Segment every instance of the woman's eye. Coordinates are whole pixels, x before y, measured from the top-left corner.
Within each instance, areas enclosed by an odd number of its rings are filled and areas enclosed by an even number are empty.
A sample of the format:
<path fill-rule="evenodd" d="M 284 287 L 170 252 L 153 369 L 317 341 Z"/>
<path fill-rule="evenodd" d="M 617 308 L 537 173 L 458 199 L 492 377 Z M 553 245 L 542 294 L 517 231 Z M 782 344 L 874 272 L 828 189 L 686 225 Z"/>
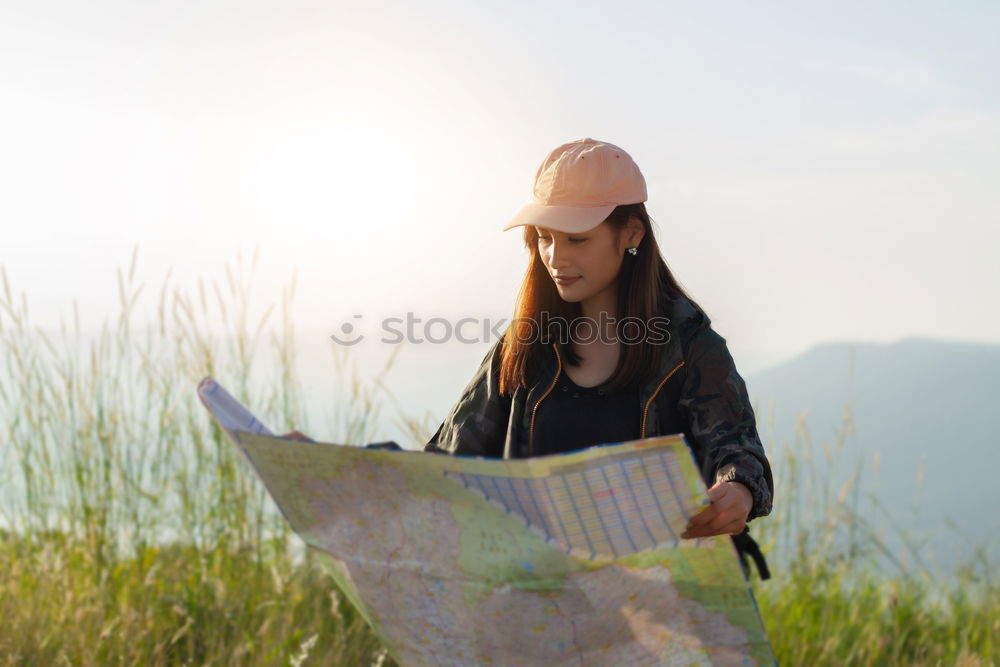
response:
<path fill-rule="evenodd" d="M 586 238 L 569 238 L 569 241 L 573 243 L 581 243 L 587 240 Z"/>

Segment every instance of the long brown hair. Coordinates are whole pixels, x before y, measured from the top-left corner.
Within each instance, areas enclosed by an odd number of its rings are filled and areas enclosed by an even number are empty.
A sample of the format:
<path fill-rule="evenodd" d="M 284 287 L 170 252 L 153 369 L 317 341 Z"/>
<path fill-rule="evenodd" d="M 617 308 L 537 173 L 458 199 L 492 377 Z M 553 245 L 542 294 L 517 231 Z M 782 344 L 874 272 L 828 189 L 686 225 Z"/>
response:
<path fill-rule="evenodd" d="M 524 242 L 530 254 L 529 263 L 514 307 L 514 317 L 502 344 L 499 384 L 501 394 L 509 395 L 518 387 L 529 387 L 549 345 L 541 335 L 543 311 L 548 313 L 548 318 L 572 322 L 583 315 L 580 302 L 566 302 L 560 296 L 539 255 L 537 229 L 527 224 L 524 228 Z M 700 311 L 699 306 L 678 283 L 661 255 L 645 205 L 640 203 L 617 206 L 605 221 L 613 225 L 617 239 L 631 218 L 640 220 L 645 233 L 639 245 L 637 255 L 625 254 L 619 277 L 618 308 L 616 324 L 619 337 L 624 318 L 638 318 L 646 322 L 661 313 L 667 299 L 681 296 L 687 299 Z M 624 345 L 616 369 L 605 385 L 609 390 L 634 385 L 645 381 L 659 370 L 663 346 L 643 343 Z M 581 359 L 574 351 L 570 342 L 559 340 L 559 350 L 566 363 L 577 365 Z"/>

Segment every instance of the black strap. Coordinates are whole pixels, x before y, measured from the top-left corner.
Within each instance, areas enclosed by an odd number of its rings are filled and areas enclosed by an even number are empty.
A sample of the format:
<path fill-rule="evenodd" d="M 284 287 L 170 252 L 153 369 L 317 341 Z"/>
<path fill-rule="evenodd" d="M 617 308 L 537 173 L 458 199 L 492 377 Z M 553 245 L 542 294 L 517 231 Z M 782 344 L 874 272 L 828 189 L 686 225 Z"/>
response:
<path fill-rule="evenodd" d="M 745 571 L 749 572 L 749 567 L 747 561 L 747 554 L 749 554 L 753 559 L 761 579 L 765 580 L 770 578 L 770 574 L 768 566 L 759 546 L 756 542 L 749 534 L 749 527 L 746 527 L 742 533 L 732 536 L 732 538 L 737 549 L 741 562 Z"/>

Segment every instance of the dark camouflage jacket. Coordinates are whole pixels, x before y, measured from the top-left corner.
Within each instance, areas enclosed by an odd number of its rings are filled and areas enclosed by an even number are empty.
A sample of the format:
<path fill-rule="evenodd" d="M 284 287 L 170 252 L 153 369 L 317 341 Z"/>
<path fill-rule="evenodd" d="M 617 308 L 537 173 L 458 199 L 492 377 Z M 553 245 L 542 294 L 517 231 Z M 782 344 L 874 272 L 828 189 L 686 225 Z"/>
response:
<path fill-rule="evenodd" d="M 685 298 L 678 296 L 665 300 L 662 315 L 669 318 L 669 338 L 658 374 L 640 389 L 641 417 L 640 438 L 683 433 L 694 454 L 707 487 L 718 481 L 738 481 L 752 492 L 753 506 L 747 521 L 771 512 L 773 484 L 772 473 L 760 439 L 744 381 L 738 373 L 723 337 L 711 329 L 709 317 Z M 518 388 L 512 396 L 501 396 L 498 387 L 501 338 L 491 348 L 457 402 L 426 446 L 424 450 L 496 458 L 520 458 L 532 455 L 535 419 L 564 369 L 557 343 L 551 344 L 552 353 L 530 389 Z M 754 556 L 762 575 L 767 568 Z M 740 552 L 748 550 L 737 540 Z"/>

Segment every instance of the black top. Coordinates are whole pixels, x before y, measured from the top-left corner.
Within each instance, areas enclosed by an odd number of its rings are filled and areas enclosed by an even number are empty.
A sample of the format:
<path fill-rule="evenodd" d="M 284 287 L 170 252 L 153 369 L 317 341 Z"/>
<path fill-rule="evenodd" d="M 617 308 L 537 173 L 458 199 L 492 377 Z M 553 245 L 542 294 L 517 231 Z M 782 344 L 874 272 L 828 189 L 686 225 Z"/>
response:
<path fill-rule="evenodd" d="M 568 452 L 596 445 L 639 439 L 641 414 L 638 387 L 610 392 L 602 385 L 586 388 L 578 386 L 563 372 L 555 388 L 541 402 L 535 415 L 534 434 L 534 456 Z"/>

